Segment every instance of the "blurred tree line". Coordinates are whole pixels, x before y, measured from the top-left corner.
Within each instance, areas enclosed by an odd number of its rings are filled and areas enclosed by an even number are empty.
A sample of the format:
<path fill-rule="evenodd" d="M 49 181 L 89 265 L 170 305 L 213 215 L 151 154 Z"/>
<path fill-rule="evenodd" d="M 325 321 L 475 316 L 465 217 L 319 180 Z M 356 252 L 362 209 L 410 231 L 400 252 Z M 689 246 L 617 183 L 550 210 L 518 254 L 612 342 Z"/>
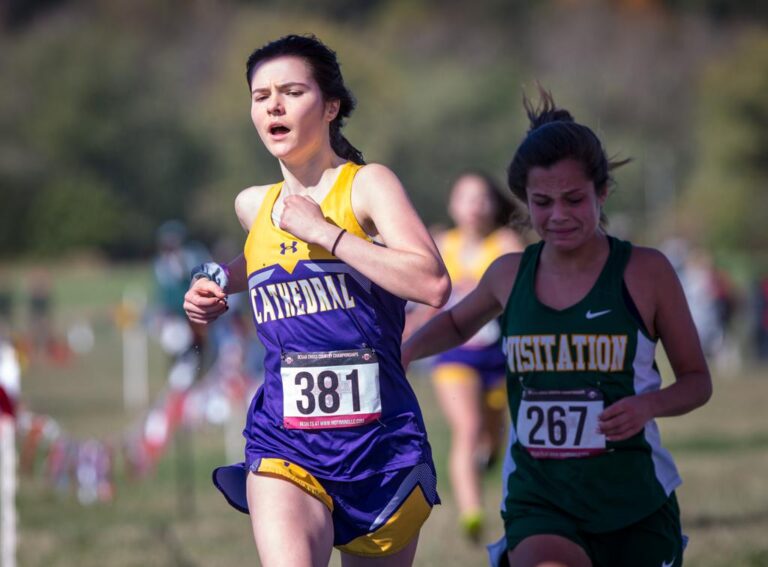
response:
<path fill-rule="evenodd" d="M 309 0 L 213 3 L 202 0 L 4 0 L 0 12 L 0 257 L 52 257 L 82 249 L 95 249 L 114 259 L 144 257 L 153 251 L 155 229 L 167 218 L 183 219 L 197 238 L 210 243 L 217 237 L 244 238 L 232 210 L 235 194 L 246 186 L 278 179 L 278 164 L 264 151 L 250 122 L 243 62 L 254 48 L 285 33 L 315 33 L 338 52 L 346 79 L 360 103 L 345 132 L 370 160 L 387 164 L 400 175 L 427 223 L 442 223 L 449 180 L 464 168 L 483 167 L 503 181 L 507 163 L 527 127 L 520 102 L 523 91 L 534 94 L 537 80 L 553 92 L 557 101 L 603 136 L 609 152 L 634 161 L 615 173 L 619 184 L 608 211 L 616 231 L 653 243 L 674 233 L 720 249 L 768 252 L 768 234 L 762 221 L 768 202 L 763 186 L 768 185 L 768 8 L 762 2 L 713 0 L 542 1 L 490 0 L 467 3 L 461 0 Z"/>

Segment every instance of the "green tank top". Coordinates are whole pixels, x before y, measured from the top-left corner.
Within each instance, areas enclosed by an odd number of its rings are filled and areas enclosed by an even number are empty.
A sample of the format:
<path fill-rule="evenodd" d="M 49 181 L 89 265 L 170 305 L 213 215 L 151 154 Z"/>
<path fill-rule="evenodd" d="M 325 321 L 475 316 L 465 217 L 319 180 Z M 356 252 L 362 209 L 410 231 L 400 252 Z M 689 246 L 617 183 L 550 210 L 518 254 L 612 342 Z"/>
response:
<path fill-rule="evenodd" d="M 505 464 L 505 506 L 543 505 L 560 509 L 575 518 L 587 532 L 602 532 L 616 530 L 633 523 L 658 509 L 681 481 L 670 454 L 661 445 L 656 421 L 649 422 L 642 432 L 622 442 L 608 442 L 596 432 L 599 412 L 621 398 L 660 389 L 662 381 L 654 360 L 656 341 L 649 337 L 622 280 L 632 248 L 631 244 L 609 236 L 610 254 L 593 288 L 578 303 L 559 311 L 540 303 L 535 294 L 535 275 L 544 242 L 531 245 L 523 253 L 518 274 L 502 318 L 503 346 L 507 361 L 507 383 L 511 418 L 510 449 Z"/>

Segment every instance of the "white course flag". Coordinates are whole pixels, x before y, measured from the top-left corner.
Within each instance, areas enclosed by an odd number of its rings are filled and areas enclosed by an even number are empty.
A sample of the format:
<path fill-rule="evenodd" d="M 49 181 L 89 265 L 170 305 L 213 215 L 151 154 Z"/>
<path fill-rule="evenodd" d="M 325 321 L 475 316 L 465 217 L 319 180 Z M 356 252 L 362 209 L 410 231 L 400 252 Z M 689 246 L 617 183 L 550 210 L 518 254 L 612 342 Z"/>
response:
<path fill-rule="evenodd" d="M 1 567 L 16 567 L 16 507 L 15 503 L 16 483 L 15 426 L 14 418 L 7 414 L 1 414 L 0 419 L 0 530 L 1 543 L 0 562 Z"/>
<path fill-rule="evenodd" d="M 149 399 L 148 374 L 148 341 L 146 332 L 140 321 L 141 315 L 146 307 L 147 299 L 143 291 L 137 290 L 126 290 L 123 296 L 121 325 L 122 329 L 123 357 L 123 384 L 124 406 L 130 410 L 147 408 Z"/>
<path fill-rule="evenodd" d="M 17 516 L 15 499 L 17 482 L 16 475 L 17 466 L 15 440 L 15 412 L 20 383 L 20 367 L 15 350 L 7 341 L 0 340 L 0 567 L 16 567 L 16 546 L 17 536 L 16 532 Z"/>

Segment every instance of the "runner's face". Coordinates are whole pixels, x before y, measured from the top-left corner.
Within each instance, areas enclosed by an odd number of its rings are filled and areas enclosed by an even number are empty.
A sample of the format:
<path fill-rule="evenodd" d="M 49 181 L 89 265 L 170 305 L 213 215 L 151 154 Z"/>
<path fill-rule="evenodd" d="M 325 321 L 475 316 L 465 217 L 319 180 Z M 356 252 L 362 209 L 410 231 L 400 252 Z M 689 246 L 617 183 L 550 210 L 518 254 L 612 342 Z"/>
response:
<path fill-rule="evenodd" d="M 597 193 L 593 183 L 585 174 L 581 163 L 572 159 L 564 159 L 547 168 L 534 166 L 528 173 L 527 198 L 531 221 L 535 230 L 547 243 L 564 250 L 570 250 L 578 247 L 594 236 L 599 226 L 600 212 L 606 197 L 606 192 Z"/>
<path fill-rule="evenodd" d="M 339 101 L 325 102 L 321 90 L 313 77 L 311 68 L 304 59 L 293 56 L 281 56 L 259 63 L 254 70 L 251 82 L 251 117 L 259 135 L 266 148 L 278 159 L 300 159 L 304 154 L 313 155 L 329 139 L 329 123 L 335 118 Z"/>
<path fill-rule="evenodd" d="M 483 232 L 493 223 L 494 205 L 485 182 L 482 178 L 475 175 L 464 175 L 457 180 L 453 187 L 449 204 L 449 213 L 456 225 L 461 229 L 466 229 L 472 231 Z"/>

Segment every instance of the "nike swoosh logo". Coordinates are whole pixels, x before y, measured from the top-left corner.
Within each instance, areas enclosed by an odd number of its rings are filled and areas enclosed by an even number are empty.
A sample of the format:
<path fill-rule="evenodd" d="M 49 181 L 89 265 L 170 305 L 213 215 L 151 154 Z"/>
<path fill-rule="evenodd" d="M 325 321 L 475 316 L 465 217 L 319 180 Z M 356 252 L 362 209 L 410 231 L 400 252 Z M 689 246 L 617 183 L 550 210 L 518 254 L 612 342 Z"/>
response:
<path fill-rule="evenodd" d="M 607 314 L 611 312 L 611 308 L 607 310 L 593 312 L 589 309 L 586 314 L 586 319 L 590 320 L 601 316 Z"/>
<path fill-rule="evenodd" d="M 674 557 L 668 564 L 666 561 L 663 561 L 663 562 L 661 567 L 672 567 L 674 563 L 675 559 Z"/>

